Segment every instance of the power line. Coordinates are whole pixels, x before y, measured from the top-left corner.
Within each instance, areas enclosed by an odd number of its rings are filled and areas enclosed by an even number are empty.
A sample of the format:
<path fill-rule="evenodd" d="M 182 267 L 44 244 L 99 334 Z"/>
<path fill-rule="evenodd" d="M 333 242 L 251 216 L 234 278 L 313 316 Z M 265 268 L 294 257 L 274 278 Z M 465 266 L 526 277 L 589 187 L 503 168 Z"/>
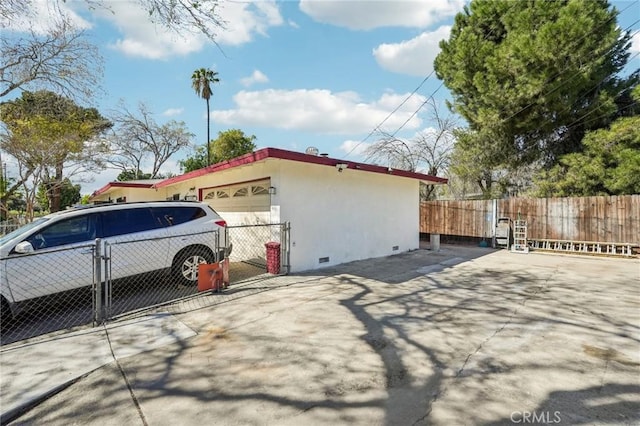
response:
<path fill-rule="evenodd" d="M 408 97 L 404 99 L 402 103 L 397 107 L 363 139 L 359 142 L 347 153 L 345 157 L 350 155 L 354 150 L 368 139 L 394 114 L 422 87 L 435 70 L 433 70 Z M 410 115 L 408 119 L 403 122 L 391 135 L 393 137 L 409 123 L 418 113 L 434 96 L 440 89 L 444 83 L 444 80 L 427 99 Z M 516 112 L 505 118 L 500 120 L 499 124 L 507 121 L 534 105 L 536 102 L 531 102 Z M 597 27 L 596 29 L 601 27 L 607 24 L 614 19 L 620 14 L 632 6 L 632 4 L 619 11 L 617 15 L 610 18 Z M 564 73 L 568 71 L 565 69 L 558 72 L 554 75 L 548 78 L 545 85 L 555 80 Z M 565 81 L 560 84 L 548 92 L 539 96 L 546 96 L 558 90 L 568 83 Z M 574 41 L 576 47 L 577 45 L 590 34 L 585 33 L 582 37 L 579 38 Z M 631 27 L 640 21 L 638 19 L 622 31 L 630 31 Z M 486 40 L 493 32 L 493 28 L 492 31 L 485 35 L 482 39 Z M 514 1 L 509 9 L 505 13 L 515 6 L 518 3 Z M 592 90 L 595 90 L 604 80 L 597 84 Z M 577 75 L 581 70 L 577 70 L 573 75 Z M 542 69 L 542 65 L 539 65 L 538 70 Z M 631 59 L 639 55 L 635 54 Z"/>
<path fill-rule="evenodd" d="M 420 89 L 433 74 L 436 70 L 432 70 L 413 91 L 392 111 L 377 125 L 373 129 L 370 133 L 351 149 L 344 157 L 345 158 L 349 156 L 355 149 L 363 143 L 369 138 L 391 117 Z"/>
<path fill-rule="evenodd" d="M 413 117 L 430 101 L 428 100 L 432 100 L 434 96 L 440 89 L 444 84 L 444 82 L 441 82 L 440 84 L 428 98 L 416 109 L 402 125 L 391 134 L 391 137 L 395 137 L 395 136 L 404 126 L 410 122 Z"/>
<path fill-rule="evenodd" d="M 576 99 L 577 102 L 583 99 L 594 90 L 600 86 L 612 76 L 608 75 L 595 84 L 592 88 Z M 593 109 L 565 126 L 568 129 L 575 127 L 575 125 L 580 123 L 582 119 L 598 111 L 597 109 Z M 511 119 L 525 110 L 534 104 L 529 104 L 517 112 L 504 119 L 500 120 L 500 122 L 493 124 L 496 126 L 505 122 Z M 536 146 L 535 142 L 521 148 L 520 152 L 526 154 Z M 591 118 L 590 120 L 583 123 L 587 124 L 609 116 L 611 114 L 604 114 L 599 116 Z M 567 83 L 565 82 L 550 90 L 549 92 L 540 96 L 546 96 L 554 92 Z M 573 105 L 568 105 L 565 107 L 556 112 L 569 112 Z M 613 96 L 615 100 L 628 88 L 624 88 Z M 632 60 L 640 55 L 640 53 L 636 53 L 628 59 Z M 576 74 L 580 72 L 579 69 Z M 639 20 L 635 22 L 640 22 Z"/>
<path fill-rule="evenodd" d="M 374 134 L 380 127 L 385 122 L 394 114 L 398 111 L 400 107 L 406 103 L 422 86 L 435 71 L 435 68 L 429 74 L 411 94 L 397 107 L 364 138 L 353 147 L 345 156 L 346 157 L 350 155 L 354 150 Z M 433 97 L 440 89 L 444 84 L 443 80 L 440 85 L 436 89 L 410 116 L 400 127 L 393 132 L 392 137 L 393 137 L 413 119 L 417 114 Z M 483 37 L 485 40 L 493 34 L 494 28 L 490 32 Z M 505 13 L 509 11 L 518 3 L 514 1 Z"/>
<path fill-rule="evenodd" d="M 500 125 L 505 123 L 537 103 L 533 101 L 512 114 L 493 123 L 492 127 L 496 128 Z M 557 85 L 546 92 L 540 94 L 539 97 L 545 97 L 555 92 L 567 84 L 576 76 L 581 72 L 581 69 L 577 69 L 570 78 L 562 81 Z M 589 93 L 597 88 L 608 79 L 612 77 L 611 75 L 607 75 L 601 80 L 591 89 L 587 91 L 580 97 L 576 100 L 584 99 Z M 558 72 L 547 79 L 544 85 L 547 85 L 553 81 L 558 79 L 561 75 L 569 72 L 565 69 Z M 529 144 L 529 146 L 521 147 L 520 152 L 525 154 L 536 146 L 535 144 Z M 640 19 L 632 23 L 621 31 L 626 32 L 631 32 L 631 27 L 640 22 Z M 590 34 L 586 34 L 575 41 L 575 46 L 589 35 Z M 609 22 L 614 18 L 612 17 L 596 28 L 600 28 Z M 558 112 L 566 112 L 570 110 L 571 105 L 568 106 Z M 566 127 L 572 126 L 580 121 L 577 119 Z M 639 55 L 637 53 L 628 60 L 633 59 Z M 542 69 L 542 66 L 538 66 L 538 70 Z M 631 6 L 627 6 L 623 11 L 629 8 Z M 507 113 L 504 109 L 501 113 Z M 621 93 L 617 93 L 615 97 L 616 97 Z M 605 116 L 599 117 L 604 118 Z"/>

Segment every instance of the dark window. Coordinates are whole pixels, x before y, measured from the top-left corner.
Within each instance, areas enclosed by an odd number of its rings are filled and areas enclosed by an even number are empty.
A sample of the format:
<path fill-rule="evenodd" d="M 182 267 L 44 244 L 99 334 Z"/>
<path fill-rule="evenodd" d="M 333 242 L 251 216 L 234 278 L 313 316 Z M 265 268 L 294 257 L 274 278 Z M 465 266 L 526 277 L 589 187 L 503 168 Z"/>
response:
<path fill-rule="evenodd" d="M 107 211 L 102 213 L 103 227 L 103 231 L 104 237 L 114 236 L 132 233 L 147 231 L 155 229 L 162 228 L 163 224 L 153 216 L 149 208 L 136 208 L 134 209 L 127 209 Z"/>
<path fill-rule="evenodd" d="M 31 236 L 27 239 L 36 250 L 71 244 L 93 241 L 96 237 L 96 214 L 88 214 L 82 216 L 61 220 L 48 226 L 38 233 Z"/>
<path fill-rule="evenodd" d="M 206 212 L 200 207 L 192 206 L 194 207 L 162 207 L 152 208 L 153 214 L 166 226 L 170 226 L 177 225 L 200 218 L 206 216 Z"/>

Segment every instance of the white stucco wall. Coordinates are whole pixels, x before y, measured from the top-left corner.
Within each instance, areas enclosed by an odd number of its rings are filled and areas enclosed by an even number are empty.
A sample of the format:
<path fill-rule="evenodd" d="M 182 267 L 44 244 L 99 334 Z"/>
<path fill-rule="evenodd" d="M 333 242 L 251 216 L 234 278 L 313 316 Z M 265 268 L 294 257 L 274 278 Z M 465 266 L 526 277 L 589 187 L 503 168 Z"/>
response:
<path fill-rule="evenodd" d="M 418 180 L 347 169 L 339 173 L 335 167 L 289 162 L 283 167 L 283 160 L 269 160 L 273 163 L 279 163 L 277 193 L 272 202 L 280 211 L 280 221 L 291 221 L 291 264 L 293 272 L 317 268 L 357 260 L 384 256 L 419 248 L 419 184 Z M 329 262 L 320 264 L 319 259 L 329 257 Z"/>
<path fill-rule="evenodd" d="M 348 169 L 340 172 L 334 167 L 271 158 L 264 161 L 204 176 L 166 188 L 160 188 L 158 194 L 162 200 L 175 193 L 182 195 L 198 193 L 198 189 L 268 178 L 277 192 L 271 196 L 271 209 L 267 212 L 232 212 L 218 211 L 229 225 L 291 222 L 291 272 L 315 269 L 356 260 L 386 256 L 419 248 L 419 181 L 412 179 Z M 329 261 L 321 264 L 319 259 L 328 257 Z"/>
<path fill-rule="evenodd" d="M 164 201 L 165 199 L 163 191 L 158 191 L 154 189 L 144 188 L 120 187 L 113 187 L 115 188 L 110 188 L 108 192 L 99 195 L 93 198 L 92 201 L 108 201 L 109 199 L 115 202 L 115 200 L 121 197 L 126 197 L 126 200 L 130 202 L 137 201 Z"/>

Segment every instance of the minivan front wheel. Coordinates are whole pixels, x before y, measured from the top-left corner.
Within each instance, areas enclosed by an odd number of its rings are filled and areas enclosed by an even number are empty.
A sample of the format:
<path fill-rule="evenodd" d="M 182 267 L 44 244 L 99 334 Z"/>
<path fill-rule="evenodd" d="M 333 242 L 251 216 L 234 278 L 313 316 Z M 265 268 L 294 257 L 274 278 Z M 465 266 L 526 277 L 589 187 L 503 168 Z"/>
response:
<path fill-rule="evenodd" d="M 198 267 L 200 264 L 213 263 L 213 256 L 210 250 L 200 247 L 188 247 L 176 255 L 173 262 L 172 267 L 173 276 L 178 283 L 182 285 L 197 285 L 198 277 Z"/>

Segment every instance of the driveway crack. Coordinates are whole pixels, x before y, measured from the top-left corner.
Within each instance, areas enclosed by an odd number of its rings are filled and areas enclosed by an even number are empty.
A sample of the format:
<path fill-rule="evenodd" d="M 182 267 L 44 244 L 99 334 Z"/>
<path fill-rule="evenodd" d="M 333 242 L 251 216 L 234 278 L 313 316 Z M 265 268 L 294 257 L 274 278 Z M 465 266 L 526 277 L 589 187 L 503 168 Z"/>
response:
<path fill-rule="evenodd" d="M 557 267 L 545 280 L 542 285 L 538 286 L 535 291 L 532 292 L 525 296 L 512 312 L 506 321 L 500 326 L 489 336 L 478 345 L 475 350 L 469 353 L 465 359 L 462 365 L 453 378 L 458 379 L 464 371 L 471 358 L 481 350 L 487 343 L 504 330 L 507 326 L 511 324 L 521 308 L 525 305 L 527 301 L 533 298 L 545 290 L 551 277 L 557 272 Z M 423 422 L 428 418 L 432 411 L 434 405 L 440 397 L 446 393 L 448 386 L 443 386 L 439 392 L 435 393 L 429 402 L 429 408 L 425 414 L 425 415 L 415 420 L 412 424 L 414 426 Z"/>
<path fill-rule="evenodd" d="M 106 324 L 103 324 L 104 329 L 107 339 L 108 345 L 115 363 L 123 378 L 132 399 L 134 405 L 140 417 L 141 421 L 144 426 L 148 426 L 148 423 L 141 406 L 139 401 L 129 380 L 124 369 L 115 354 Z"/>
<path fill-rule="evenodd" d="M 507 326 L 511 324 L 521 308 L 525 305 L 527 301 L 533 298 L 545 290 L 551 277 L 557 272 L 557 267 L 548 277 L 545 281 L 532 292 L 525 296 L 516 308 L 512 312 L 508 319 L 489 336 L 480 343 L 474 351 L 468 354 L 463 364 L 454 377 L 455 378 L 459 378 L 461 374 L 462 374 L 471 358 L 475 355 L 490 341 L 497 335 L 503 331 Z"/>

